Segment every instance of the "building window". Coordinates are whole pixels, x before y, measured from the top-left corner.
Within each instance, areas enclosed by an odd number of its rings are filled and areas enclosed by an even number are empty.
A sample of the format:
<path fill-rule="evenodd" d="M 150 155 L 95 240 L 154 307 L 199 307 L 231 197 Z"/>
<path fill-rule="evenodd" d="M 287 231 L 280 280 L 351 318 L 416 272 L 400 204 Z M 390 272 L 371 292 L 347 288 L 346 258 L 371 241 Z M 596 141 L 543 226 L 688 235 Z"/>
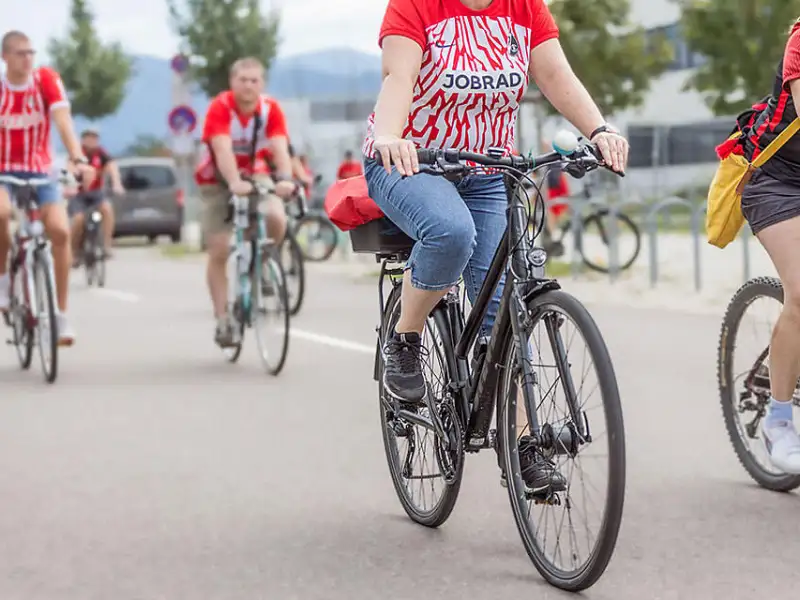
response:
<path fill-rule="evenodd" d="M 628 126 L 627 135 L 630 144 L 629 161 L 630 168 L 649 168 L 657 166 L 674 166 L 712 163 L 717 161 L 716 146 L 723 142 L 731 133 L 732 125 L 728 120 L 720 120 L 674 126 Z"/>

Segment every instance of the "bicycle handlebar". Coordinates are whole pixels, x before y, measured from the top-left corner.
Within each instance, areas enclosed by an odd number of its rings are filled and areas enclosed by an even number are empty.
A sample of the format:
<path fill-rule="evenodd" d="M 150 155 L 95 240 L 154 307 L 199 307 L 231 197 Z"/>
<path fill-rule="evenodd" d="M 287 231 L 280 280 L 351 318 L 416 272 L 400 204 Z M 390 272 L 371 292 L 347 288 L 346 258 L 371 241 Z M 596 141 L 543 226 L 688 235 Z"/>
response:
<path fill-rule="evenodd" d="M 555 151 L 534 157 L 513 156 L 502 156 L 499 151 L 485 154 L 445 149 L 418 148 L 417 155 L 419 164 L 435 166 L 440 170 L 434 174 L 456 173 L 463 172 L 473 168 L 463 163 L 470 163 L 491 168 L 511 169 L 524 173 L 559 163 L 567 173 L 579 178 L 589 171 L 602 167 L 608 168 L 603 162 L 600 152 L 594 144 L 585 142 L 570 153 L 565 154 Z M 383 166 L 382 156 L 376 152 L 374 158 L 379 165 Z M 624 178 L 624 173 L 614 173 Z"/>

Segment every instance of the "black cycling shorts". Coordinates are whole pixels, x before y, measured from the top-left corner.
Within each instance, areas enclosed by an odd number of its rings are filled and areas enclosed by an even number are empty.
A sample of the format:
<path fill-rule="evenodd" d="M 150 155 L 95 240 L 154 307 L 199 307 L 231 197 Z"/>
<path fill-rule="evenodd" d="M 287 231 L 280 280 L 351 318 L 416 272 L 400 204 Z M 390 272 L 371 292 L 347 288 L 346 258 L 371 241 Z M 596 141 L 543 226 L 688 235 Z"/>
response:
<path fill-rule="evenodd" d="M 758 168 L 744 188 L 741 201 L 742 211 L 754 234 L 756 234 L 770 226 L 800 216 L 800 187 L 794 184 L 776 179 Z"/>
<path fill-rule="evenodd" d="M 104 198 L 102 190 L 80 192 L 79 194 L 68 201 L 68 212 L 69 216 L 73 216 L 79 213 L 99 207 L 104 200 Z"/>

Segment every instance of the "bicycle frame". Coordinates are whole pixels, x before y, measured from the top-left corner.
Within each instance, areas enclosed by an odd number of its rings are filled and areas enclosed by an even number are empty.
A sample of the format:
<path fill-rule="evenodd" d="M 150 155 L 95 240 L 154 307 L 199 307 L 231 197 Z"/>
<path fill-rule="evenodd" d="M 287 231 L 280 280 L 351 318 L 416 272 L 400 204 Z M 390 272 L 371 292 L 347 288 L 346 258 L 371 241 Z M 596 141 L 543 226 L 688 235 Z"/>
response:
<path fill-rule="evenodd" d="M 261 263 L 261 253 L 265 251 L 267 236 L 265 218 L 259 213 L 251 214 L 249 197 L 232 195 L 230 201 L 234 230 L 231 240 L 229 261 L 234 260 L 237 265 L 238 285 L 233 285 L 229 282 L 229 291 L 228 295 L 230 307 L 234 307 L 239 301 L 243 323 L 251 325 L 252 298 L 251 289 L 252 283 L 251 278 L 253 266 Z M 255 243 L 247 234 L 251 231 L 254 217 L 256 225 L 257 239 L 260 243 Z M 249 244 L 251 248 L 250 257 L 248 262 L 244 247 Z"/>
<path fill-rule="evenodd" d="M 494 446 L 494 439 L 489 429 L 495 409 L 497 388 L 503 369 L 513 366 L 501 364 L 506 332 L 511 328 L 516 341 L 517 366 L 522 374 L 522 391 L 531 434 L 536 437 L 540 431 L 536 408 L 535 375 L 532 368 L 532 349 L 527 342 L 527 329 L 536 315 L 528 315 L 527 304 L 532 298 L 550 290 L 561 289 L 556 280 L 544 278 L 543 261 L 539 264 L 530 257 L 535 249 L 526 237 L 527 221 L 526 207 L 517 191 L 518 181 L 506 172 L 504 179 L 508 206 L 506 211 L 508 224 L 468 318 L 464 323 L 457 291 L 450 290 L 433 311 L 443 311 L 450 331 L 446 332 L 455 351 L 453 355 L 445 352 L 450 379 L 448 392 L 452 393 L 465 426 L 466 450 L 474 452 Z M 467 355 L 475 345 L 490 302 L 504 274 L 507 275 L 500 303 L 483 362 L 476 377 L 469 369 Z M 585 435 L 585 425 L 580 418 L 575 392 L 556 324 L 549 318 L 545 325 L 553 348 L 558 349 L 557 368 L 567 390 L 571 416 L 581 434 Z M 432 429 L 441 435 L 442 425 L 428 397 L 429 411 L 432 421 L 406 410 L 397 411 L 397 417 Z M 392 277 L 402 274 L 402 269 L 386 269 L 387 262 L 399 262 L 404 257 L 397 253 L 378 256 L 383 259 L 379 282 L 381 323 L 384 319 L 383 281 L 387 275 Z M 379 328 L 375 373 L 377 380 L 380 354 L 383 342 Z M 401 284 L 393 279 L 394 286 Z"/>
<path fill-rule="evenodd" d="M 33 300 L 36 296 L 35 281 L 33 274 L 36 261 L 41 261 L 47 271 L 47 277 L 54 281 L 53 263 L 50 259 L 51 253 L 51 244 L 44 234 L 44 229 L 39 217 L 38 193 L 35 186 L 29 182 L 17 191 L 14 196 L 19 205 L 18 209 L 19 221 L 17 230 L 14 237 L 16 246 L 13 252 L 10 267 L 10 293 L 13 298 L 15 291 L 16 275 L 22 267 L 25 276 L 23 293 L 28 312 L 26 325 L 30 330 L 37 325 L 40 316 Z"/>

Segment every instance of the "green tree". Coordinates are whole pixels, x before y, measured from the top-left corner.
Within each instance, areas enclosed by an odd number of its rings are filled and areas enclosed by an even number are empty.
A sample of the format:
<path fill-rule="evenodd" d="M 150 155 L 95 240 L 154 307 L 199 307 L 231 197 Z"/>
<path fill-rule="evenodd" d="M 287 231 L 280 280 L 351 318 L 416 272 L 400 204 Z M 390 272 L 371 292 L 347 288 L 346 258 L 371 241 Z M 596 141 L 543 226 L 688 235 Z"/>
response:
<path fill-rule="evenodd" d="M 71 0 L 71 24 L 66 36 L 62 39 L 51 39 L 47 49 L 55 69 L 59 72 L 70 97 L 73 113 L 94 120 L 116 112 L 124 98 L 126 85 L 132 73 L 131 59 L 125 54 L 118 43 L 104 45 L 100 40 L 94 26 L 94 17 L 85 0 Z"/>
<path fill-rule="evenodd" d="M 630 0 L 553 0 L 549 6 L 559 27 L 561 45 L 575 72 L 604 113 L 610 115 L 641 104 L 653 78 L 661 74 L 672 60 L 673 52 L 665 37 L 660 35 L 647 35 L 641 27 L 634 26 L 629 20 Z"/>
<path fill-rule="evenodd" d="M 143 156 L 148 157 L 171 156 L 171 152 L 166 142 L 158 137 L 151 135 L 140 135 L 125 149 L 124 154 L 128 156 Z"/>
<path fill-rule="evenodd" d="M 278 36 L 280 20 L 277 11 L 261 12 L 258 0 L 182 0 L 180 8 L 177 0 L 167 0 L 174 28 L 180 37 L 191 63 L 190 74 L 192 78 L 207 95 L 213 96 L 229 87 L 229 70 L 232 63 L 246 55 L 260 59 L 268 71 L 277 52 Z"/>
<path fill-rule="evenodd" d="M 682 29 L 690 49 L 703 55 L 707 60 L 687 82 L 687 89 L 695 89 L 704 96 L 709 107 L 717 115 L 737 114 L 771 92 L 775 77 L 775 70 L 785 47 L 790 26 L 800 15 L 800 0 L 676 0 L 682 8 Z"/>

